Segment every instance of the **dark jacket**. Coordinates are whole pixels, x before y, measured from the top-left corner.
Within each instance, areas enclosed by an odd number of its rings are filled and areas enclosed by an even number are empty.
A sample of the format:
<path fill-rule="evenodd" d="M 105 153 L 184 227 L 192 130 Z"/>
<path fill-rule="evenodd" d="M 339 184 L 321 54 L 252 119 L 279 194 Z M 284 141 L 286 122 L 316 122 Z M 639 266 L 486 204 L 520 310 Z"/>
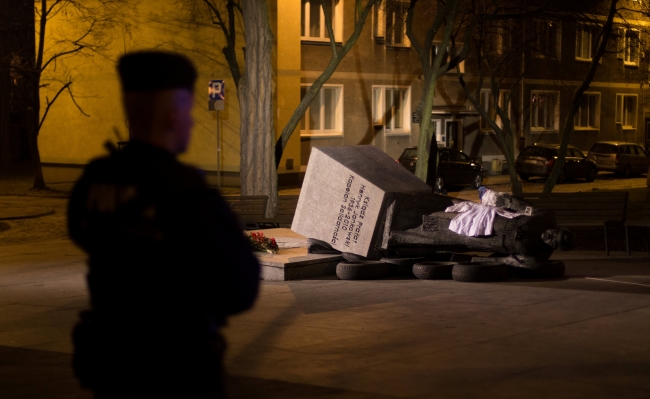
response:
<path fill-rule="evenodd" d="M 182 164 L 171 154 L 161 149 L 139 142 L 131 142 L 125 149 L 90 163 L 74 188 L 69 205 L 69 232 L 72 239 L 88 253 L 89 272 L 87 278 L 91 299 L 93 333 L 90 340 L 107 349 L 99 357 L 126 356 L 147 363 L 169 363 L 202 351 L 218 336 L 218 328 L 226 323 L 226 317 L 252 307 L 258 292 L 260 267 L 235 217 L 217 191 L 208 188 L 202 175 L 196 170 Z M 160 355 L 161 344 L 165 348 L 164 356 Z"/>

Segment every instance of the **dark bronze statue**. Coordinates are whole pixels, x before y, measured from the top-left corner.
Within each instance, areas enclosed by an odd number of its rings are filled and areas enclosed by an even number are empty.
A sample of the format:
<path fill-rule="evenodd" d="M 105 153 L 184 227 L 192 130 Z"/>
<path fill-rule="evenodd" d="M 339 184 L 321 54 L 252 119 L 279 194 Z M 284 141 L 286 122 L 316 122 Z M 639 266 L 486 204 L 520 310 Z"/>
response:
<path fill-rule="evenodd" d="M 383 236 L 379 246 L 383 255 L 418 256 L 432 252 L 469 252 L 473 251 L 492 252 L 510 264 L 517 265 L 548 260 L 555 249 L 570 249 L 572 245 L 572 236 L 567 229 L 557 227 L 554 215 L 551 211 L 537 209 L 522 200 L 503 193 L 492 194 L 491 202 L 506 206 L 518 216 L 511 218 L 495 215 L 492 234 L 474 237 L 459 234 L 449 229 L 450 222 L 459 214 L 452 212 L 445 212 L 445 208 L 461 201 L 434 194 L 395 194 L 387 207 Z"/>

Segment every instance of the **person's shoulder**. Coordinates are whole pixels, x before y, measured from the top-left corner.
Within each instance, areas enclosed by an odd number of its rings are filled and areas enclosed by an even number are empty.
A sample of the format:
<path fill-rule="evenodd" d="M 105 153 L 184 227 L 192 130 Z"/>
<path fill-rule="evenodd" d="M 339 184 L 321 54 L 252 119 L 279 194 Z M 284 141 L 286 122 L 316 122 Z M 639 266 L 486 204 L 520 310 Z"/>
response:
<path fill-rule="evenodd" d="M 93 175 L 105 173 L 113 170 L 116 161 L 111 154 L 97 157 L 89 161 L 89 163 L 85 166 L 85 170 L 84 174 L 89 175 Z"/>
<path fill-rule="evenodd" d="M 205 177 L 205 173 L 201 170 L 195 167 L 185 164 L 181 162 L 177 162 L 177 164 L 174 170 L 175 179 L 184 186 L 188 188 L 207 188 L 207 183 Z"/>

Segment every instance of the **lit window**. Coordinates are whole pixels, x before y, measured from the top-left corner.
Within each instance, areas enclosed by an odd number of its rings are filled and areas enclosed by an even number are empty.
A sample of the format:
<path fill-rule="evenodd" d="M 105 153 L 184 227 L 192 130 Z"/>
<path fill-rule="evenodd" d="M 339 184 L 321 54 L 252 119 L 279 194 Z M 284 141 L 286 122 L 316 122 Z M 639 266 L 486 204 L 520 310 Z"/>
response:
<path fill-rule="evenodd" d="M 637 95 L 633 95 L 617 94 L 616 101 L 616 123 L 621 124 L 623 129 L 636 129 L 637 125 Z"/>
<path fill-rule="evenodd" d="M 561 28 L 561 23 L 556 21 L 536 20 L 534 21 L 536 39 L 535 44 L 535 56 L 541 58 L 560 58 Z"/>
<path fill-rule="evenodd" d="M 559 103 L 559 92 L 547 92 L 533 91 L 531 94 L 531 128 L 534 130 L 558 130 L 559 123 L 558 119 L 559 113 L 558 107 Z"/>
<path fill-rule="evenodd" d="M 381 86 L 373 86 L 373 125 L 384 125 L 384 130 L 388 133 L 410 133 L 410 88 L 391 87 Z"/>
<path fill-rule="evenodd" d="M 342 123 L 343 117 L 342 94 L 343 86 L 326 85 L 323 86 L 306 111 L 304 116 L 301 120 L 300 127 L 302 136 L 325 135 L 343 135 Z M 301 99 L 305 96 L 309 86 L 301 86 Z"/>
<path fill-rule="evenodd" d="M 493 101 L 493 97 L 490 90 L 482 90 L 480 94 L 480 102 L 481 108 L 485 110 L 490 117 L 490 119 L 495 121 L 497 125 L 501 128 L 503 127 L 503 122 L 496 112 Z M 510 90 L 500 90 L 499 94 L 498 105 L 506 114 L 510 119 L 511 113 Z M 492 132 L 493 130 L 488 121 L 482 115 L 480 118 L 480 127 L 483 132 Z"/>
<path fill-rule="evenodd" d="M 439 44 L 433 44 L 431 50 L 430 61 L 430 65 L 433 65 L 434 60 L 440 46 Z M 442 67 L 449 62 L 450 47 L 447 47 L 440 66 Z M 464 64 L 465 66 L 465 61 L 461 61 L 458 65 L 461 73 L 465 72 Z M 457 47 L 455 51 L 457 55 L 462 51 L 463 47 Z M 457 73 L 456 68 L 452 68 L 447 71 L 447 73 Z"/>
<path fill-rule="evenodd" d="M 574 120 L 574 127 L 578 128 L 593 129 L 598 129 L 600 122 L 600 93 L 584 93 L 581 98 L 579 108 Z"/>
<path fill-rule="evenodd" d="M 409 2 L 404 0 L 383 0 L 374 6 L 373 17 L 373 32 L 375 39 L 382 41 L 388 46 L 397 47 L 410 47 L 410 42 L 406 34 L 406 20 Z"/>
<path fill-rule="evenodd" d="M 593 38 L 594 28 L 590 26 L 586 25 L 578 24 L 576 31 L 576 49 L 575 58 L 579 60 L 591 60 L 593 55 Z"/>
<path fill-rule="evenodd" d="M 625 31 L 624 46 L 624 58 L 625 64 L 632 65 L 638 65 L 639 59 L 639 31 L 635 29 L 629 29 Z"/>
<path fill-rule="evenodd" d="M 301 17 L 301 37 L 303 40 L 318 41 L 329 41 L 330 37 L 326 26 L 324 8 L 325 7 L 329 10 L 332 23 L 332 28 L 335 34 L 336 40 L 340 42 L 342 37 L 342 23 L 338 22 L 342 20 L 343 4 L 343 0 L 322 0 L 323 8 L 321 5 L 321 0 L 302 0 Z"/>

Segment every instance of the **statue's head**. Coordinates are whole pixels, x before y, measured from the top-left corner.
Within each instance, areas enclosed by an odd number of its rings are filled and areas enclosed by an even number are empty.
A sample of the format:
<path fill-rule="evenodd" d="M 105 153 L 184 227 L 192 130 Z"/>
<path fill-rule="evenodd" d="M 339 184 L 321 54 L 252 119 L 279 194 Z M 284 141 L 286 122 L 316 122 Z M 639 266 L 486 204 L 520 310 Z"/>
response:
<path fill-rule="evenodd" d="M 573 247 L 573 236 L 570 230 L 563 228 L 555 228 L 547 230 L 542 233 L 542 239 L 546 244 L 550 246 L 554 249 L 569 250 Z"/>

